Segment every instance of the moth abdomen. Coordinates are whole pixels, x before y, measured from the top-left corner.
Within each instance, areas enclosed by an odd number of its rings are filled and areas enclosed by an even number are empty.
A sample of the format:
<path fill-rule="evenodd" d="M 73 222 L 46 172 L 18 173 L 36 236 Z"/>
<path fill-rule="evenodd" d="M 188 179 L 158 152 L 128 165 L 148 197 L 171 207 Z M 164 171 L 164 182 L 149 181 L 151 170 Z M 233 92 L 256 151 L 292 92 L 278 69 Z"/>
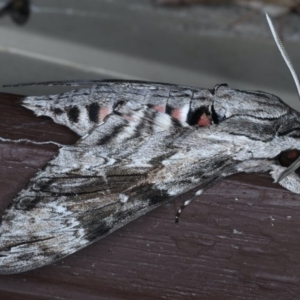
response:
<path fill-rule="evenodd" d="M 88 133 L 98 124 L 104 121 L 104 119 L 114 111 L 118 111 L 122 106 L 126 106 L 133 111 L 141 109 L 146 105 L 158 112 L 165 113 L 171 116 L 174 120 L 187 125 L 192 125 L 207 126 L 215 123 L 214 118 L 211 113 L 211 107 L 213 100 L 213 94 L 208 89 L 199 89 L 180 86 L 151 83 L 131 82 L 106 82 L 98 84 L 89 89 L 80 89 L 58 95 L 47 96 L 43 97 L 26 97 L 23 101 L 24 106 L 34 111 L 37 116 L 44 115 L 51 117 L 57 123 L 65 125 L 83 137 Z"/>

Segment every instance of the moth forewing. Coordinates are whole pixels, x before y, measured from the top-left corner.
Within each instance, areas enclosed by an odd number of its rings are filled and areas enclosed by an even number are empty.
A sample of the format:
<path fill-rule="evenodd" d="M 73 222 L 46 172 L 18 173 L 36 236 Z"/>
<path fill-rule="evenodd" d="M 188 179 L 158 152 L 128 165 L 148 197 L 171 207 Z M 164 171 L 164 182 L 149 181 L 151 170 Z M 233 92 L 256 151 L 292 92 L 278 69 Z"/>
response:
<path fill-rule="evenodd" d="M 224 85 L 218 85 L 212 90 L 194 88 L 182 86 L 137 82 L 113 82 L 101 82 L 89 89 L 81 89 L 60 95 L 40 97 L 27 97 L 22 102 L 37 114 L 45 114 L 76 131 L 80 130 L 85 138 L 81 139 L 73 146 L 63 146 L 56 157 L 32 179 L 26 189 L 21 192 L 4 215 L 0 232 L 0 264 L 2 273 L 14 273 L 29 270 L 52 262 L 74 252 L 106 235 L 141 215 L 178 195 L 198 187 L 195 196 L 186 200 L 182 208 L 178 210 L 177 218 L 184 207 L 216 182 L 228 175 L 240 172 L 267 172 L 281 167 L 276 158 L 279 152 L 288 149 L 286 136 L 279 149 L 274 142 L 277 128 L 283 118 L 290 114 L 291 109 L 275 96 L 265 93 L 233 90 Z M 270 151 L 266 151 L 266 147 L 271 147 Z"/>

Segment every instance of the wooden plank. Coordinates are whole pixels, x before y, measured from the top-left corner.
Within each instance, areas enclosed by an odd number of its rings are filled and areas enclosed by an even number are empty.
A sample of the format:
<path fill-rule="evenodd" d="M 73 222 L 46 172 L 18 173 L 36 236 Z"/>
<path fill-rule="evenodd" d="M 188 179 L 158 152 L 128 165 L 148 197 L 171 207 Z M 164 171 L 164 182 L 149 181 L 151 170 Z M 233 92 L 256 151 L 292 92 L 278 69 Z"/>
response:
<path fill-rule="evenodd" d="M 268 175 L 260 174 L 239 174 L 230 177 L 220 183 L 193 202 L 183 213 L 179 224 L 174 223 L 176 209 L 188 195 L 183 195 L 173 203 L 165 205 L 136 220 L 96 243 L 54 264 L 21 274 L 0 276 L 0 299 L 7 299 L 142 299 L 275 299 L 294 299 L 299 297 L 300 287 L 300 205 L 299 196 L 291 193 L 273 183 Z M 0 142 L 0 209 L 3 210 L 20 190 L 25 187 L 30 177 L 50 159 L 57 151 L 57 147 L 50 145 L 35 145 L 28 143 L 14 143 Z M 31 112 L 20 106 L 20 96 L 4 94 L 0 94 L 0 137 L 16 140 L 22 138 L 38 141 L 52 140 L 60 143 L 71 144 L 79 138 L 65 127 L 55 124 L 48 118 L 34 116 Z"/>

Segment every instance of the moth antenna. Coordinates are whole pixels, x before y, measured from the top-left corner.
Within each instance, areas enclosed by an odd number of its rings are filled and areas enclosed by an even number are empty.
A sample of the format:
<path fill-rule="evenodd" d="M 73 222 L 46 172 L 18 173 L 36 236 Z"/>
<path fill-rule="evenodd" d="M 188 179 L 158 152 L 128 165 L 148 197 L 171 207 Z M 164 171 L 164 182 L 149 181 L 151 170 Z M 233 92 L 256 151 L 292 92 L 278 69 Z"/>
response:
<path fill-rule="evenodd" d="M 266 18 L 272 34 L 278 48 L 283 58 L 291 73 L 298 92 L 298 96 L 300 99 L 300 85 L 298 77 L 295 71 L 291 61 L 276 31 L 270 18 L 266 12 Z M 293 172 L 298 168 L 300 167 L 300 156 L 294 163 L 282 172 L 279 176 L 276 181 L 277 183 Z"/>
<path fill-rule="evenodd" d="M 68 80 L 64 81 L 55 81 L 41 82 L 29 83 L 25 83 L 13 84 L 3 85 L 3 87 L 13 87 L 32 86 L 41 86 L 39 85 L 46 86 L 78 86 L 95 84 L 100 83 L 105 81 L 103 80 Z"/>
<path fill-rule="evenodd" d="M 276 31 L 270 18 L 266 12 L 266 17 L 272 34 L 278 48 L 283 58 L 291 73 L 298 92 L 298 96 L 300 99 L 300 85 L 298 77 L 295 71 L 291 61 L 283 45 L 281 40 L 280 40 L 279 36 Z"/>

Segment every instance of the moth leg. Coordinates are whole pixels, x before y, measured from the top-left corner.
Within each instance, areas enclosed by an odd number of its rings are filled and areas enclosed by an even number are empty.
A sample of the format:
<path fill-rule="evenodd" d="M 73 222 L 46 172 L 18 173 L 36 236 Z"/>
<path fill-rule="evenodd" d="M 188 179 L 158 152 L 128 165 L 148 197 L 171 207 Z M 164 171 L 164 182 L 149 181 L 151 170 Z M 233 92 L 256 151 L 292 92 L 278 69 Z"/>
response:
<path fill-rule="evenodd" d="M 193 197 L 185 201 L 183 205 L 178 209 L 175 218 L 175 223 L 179 223 L 179 218 L 182 212 L 195 198 L 199 196 L 205 191 L 211 187 L 223 178 L 221 177 L 215 177 L 208 181 L 207 181 L 200 186 L 201 188 L 195 193 Z"/>
<path fill-rule="evenodd" d="M 20 143 L 25 143 L 25 144 L 29 143 L 39 145 L 52 144 L 57 146 L 60 147 L 65 146 L 63 145 L 62 144 L 51 141 L 39 142 L 27 139 L 18 139 L 16 140 L 8 139 L 0 137 L 0 141 L 2 142 L 17 143 L 15 144 Z"/>
<path fill-rule="evenodd" d="M 203 189 L 201 189 L 197 191 L 193 197 L 185 201 L 183 205 L 178 209 L 175 217 L 175 223 L 179 223 L 179 218 L 184 208 L 185 208 L 197 197 L 195 196 L 199 196 L 203 193 Z"/>

